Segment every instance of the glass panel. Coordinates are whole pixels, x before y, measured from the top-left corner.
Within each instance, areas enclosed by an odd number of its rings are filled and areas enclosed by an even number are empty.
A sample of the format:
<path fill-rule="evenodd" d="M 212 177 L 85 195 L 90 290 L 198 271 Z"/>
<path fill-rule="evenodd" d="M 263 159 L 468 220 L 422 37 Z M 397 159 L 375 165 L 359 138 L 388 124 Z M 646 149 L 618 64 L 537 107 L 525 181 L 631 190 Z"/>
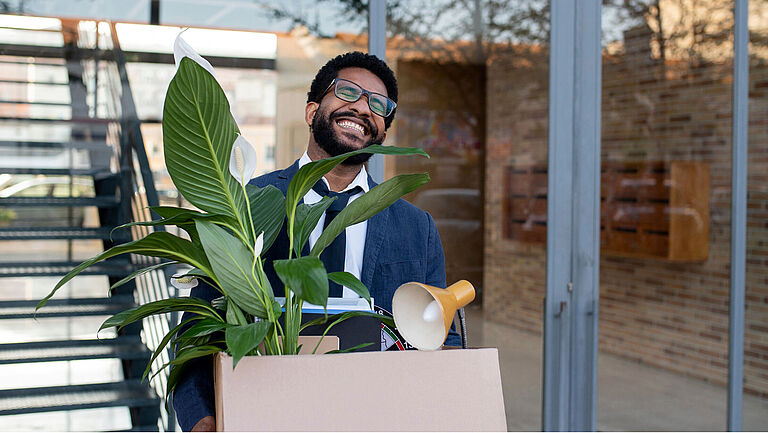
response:
<path fill-rule="evenodd" d="M 512 430 L 540 430 L 541 406 L 542 301 L 545 293 L 547 157 L 549 1 L 470 2 L 420 1 L 406 5 L 388 4 L 388 63 L 397 69 L 399 98 L 395 121 L 387 141 L 402 146 L 418 146 L 430 153 L 431 159 L 397 158 L 386 161 L 386 175 L 427 171 L 433 180 L 406 198 L 431 213 L 435 221 L 445 250 L 448 284 L 465 278 L 474 284 L 479 296 L 468 308 L 469 345 L 499 347 L 508 426 Z"/>
<path fill-rule="evenodd" d="M 241 68 L 216 67 L 217 79 L 228 96 L 232 110 L 236 117 L 241 133 L 256 150 L 258 157 L 258 164 L 255 175 L 260 175 L 276 169 L 274 156 L 275 136 L 275 118 L 277 74 L 273 71 Z M 162 205 L 178 205 L 181 197 L 175 189 L 165 167 L 162 140 L 162 129 L 160 124 L 162 117 L 162 107 L 167 87 L 175 72 L 175 66 L 169 64 L 129 63 L 127 68 L 138 116 L 142 122 L 142 134 L 155 181 Z"/>
<path fill-rule="evenodd" d="M 130 22 L 148 22 L 150 14 L 150 0 L 115 1 L 111 0 L 68 1 L 65 8 L 59 0 L 5 0 L 0 5 L 0 12 L 18 14 L 38 15 L 35 19 L 39 21 L 41 16 L 52 17 L 91 18 L 109 20 L 122 20 Z"/>
<path fill-rule="evenodd" d="M 751 43 L 749 49 L 750 62 L 749 77 L 749 109 L 747 226 L 745 330 L 744 365 L 744 387 L 743 430 L 768 431 L 768 224 L 768 175 L 768 131 L 766 127 L 768 123 L 768 2 L 759 0 L 749 2 L 749 29 Z"/>
<path fill-rule="evenodd" d="M 611 1 L 603 9 L 603 34 L 600 309 L 598 430 L 722 430 L 726 427 L 728 331 L 728 306 L 730 230 L 733 50 L 733 2 L 718 0 L 696 1 Z"/>

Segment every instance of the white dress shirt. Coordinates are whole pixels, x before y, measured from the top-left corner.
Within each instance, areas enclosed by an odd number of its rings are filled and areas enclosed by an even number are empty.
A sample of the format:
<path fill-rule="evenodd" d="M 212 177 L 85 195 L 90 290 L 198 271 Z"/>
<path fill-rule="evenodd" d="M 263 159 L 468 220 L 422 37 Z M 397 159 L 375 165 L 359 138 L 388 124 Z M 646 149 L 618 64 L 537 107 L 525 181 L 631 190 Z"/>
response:
<path fill-rule="evenodd" d="M 366 236 L 367 220 L 347 227 L 345 231 L 346 236 L 345 259 L 344 271 L 351 273 L 359 279 L 361 275 L 363 264 L 363 258 Z M 358 174 L 355 178 L 342 192 L 350 190 L 358 186 L 362 188 L 363 192 L 350 196 L 348 204 L 370 190 L 367 177 L 367 172 L 364 165 Z M 321 234 L 323 230 L 325 219 L 325 212 L 309 236 L 309 247 L 312 248 Z M 318 202 L 323 198 L 311 188 L 303 199 L 305 204 L 313 204 Z M 342 297 L 347 298 L 356 298 L 360 296 L 345 286 Z M 306 151 L 299 160 L 299 168 L 312 161 Z M 324 176 L 322 179 L 330 189 L 330 185 Z"/>

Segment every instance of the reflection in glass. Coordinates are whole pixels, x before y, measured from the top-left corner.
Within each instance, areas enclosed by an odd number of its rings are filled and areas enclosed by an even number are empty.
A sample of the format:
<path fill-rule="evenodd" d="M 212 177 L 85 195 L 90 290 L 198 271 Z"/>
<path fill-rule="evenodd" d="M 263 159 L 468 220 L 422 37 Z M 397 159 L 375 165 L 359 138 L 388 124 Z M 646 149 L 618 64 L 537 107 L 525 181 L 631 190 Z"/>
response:
<path fill-rule="evenodd" d="M 509 429 L 516 430 L 540 430 L 542 301 L 545 287 L 546 188 L 548 92 L 548 55 L 549 1 L 488 1 L 461 2 L 445 1 L 418 1 L 407 6 L 388 5 L 388 63 L 396 68 L 400 95 L 394 128 L 387 140 L 400 146 L 419 146 L 431 154 L 431 159 L 401 158 L 387 161 L 387 174 L 427 171 L 433 180 L 406 198 L 434 216 L 445 251 L 448 283 L 465 278 L 478 288 L 479 298 L 469 310 L 470 345 L 499 346 Z"/>
<path fill-rule="evenodd" d="M 694 1 L 676 0 L 646 1 L 608 1 L 603 10 L 602 127 L 599 404 L 597 428 L 608 430 L 720 430 L 726 426 L 726 388 L 728 364 L 728 307 L 730 228 L 733 52 L 733 2 L 721 0 Z M 759 416 L 748 408 L 765 403 L 746 395 L 744 418 L 768 427 L 764 410 Z M 766 394 L 765 385 L 750 380 L 761 373 L 746 373 L 745 392 Z"/>

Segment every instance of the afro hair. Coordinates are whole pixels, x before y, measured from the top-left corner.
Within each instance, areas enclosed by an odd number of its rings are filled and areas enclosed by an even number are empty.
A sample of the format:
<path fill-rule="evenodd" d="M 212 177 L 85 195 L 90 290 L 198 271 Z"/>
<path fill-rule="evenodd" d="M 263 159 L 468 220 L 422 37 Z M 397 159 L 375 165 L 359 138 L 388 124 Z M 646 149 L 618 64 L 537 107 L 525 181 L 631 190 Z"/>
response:
<path fill-rule="evenodd" d="M 396 79 L 392 70 L 380 59 L 376 56 L 356 51 L 343 54 L 336 57 L 327 62 L 317 73 L 311 85 L 307 101 L 319 103 L 323 96 L 325 91 L 333 80 L 337 77 L 340 70 L 347 68 L 362 68 L 368 70 L 379 78 L 384 84 L 387 90 L 387 96 L 397 103 L 398 97 L 398 91 Z M 385 129 L 388 129 L 394 118 L 395 111 L 391 115 L 385 118 Z"/>

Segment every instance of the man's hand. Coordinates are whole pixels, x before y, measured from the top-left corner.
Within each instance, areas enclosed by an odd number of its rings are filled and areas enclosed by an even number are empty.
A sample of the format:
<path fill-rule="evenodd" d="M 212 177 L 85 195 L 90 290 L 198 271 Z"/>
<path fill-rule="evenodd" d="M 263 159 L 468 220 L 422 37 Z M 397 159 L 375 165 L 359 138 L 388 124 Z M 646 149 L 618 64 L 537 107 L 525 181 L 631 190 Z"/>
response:
<path fill-rule="evenodd" d="M 215 422 L 215 418 L 212 416 L 206 416 L 196 423 L 194 427 L 190 430 L 193 432 L 211 432 L 215 431 L 216 426 Z"/>

